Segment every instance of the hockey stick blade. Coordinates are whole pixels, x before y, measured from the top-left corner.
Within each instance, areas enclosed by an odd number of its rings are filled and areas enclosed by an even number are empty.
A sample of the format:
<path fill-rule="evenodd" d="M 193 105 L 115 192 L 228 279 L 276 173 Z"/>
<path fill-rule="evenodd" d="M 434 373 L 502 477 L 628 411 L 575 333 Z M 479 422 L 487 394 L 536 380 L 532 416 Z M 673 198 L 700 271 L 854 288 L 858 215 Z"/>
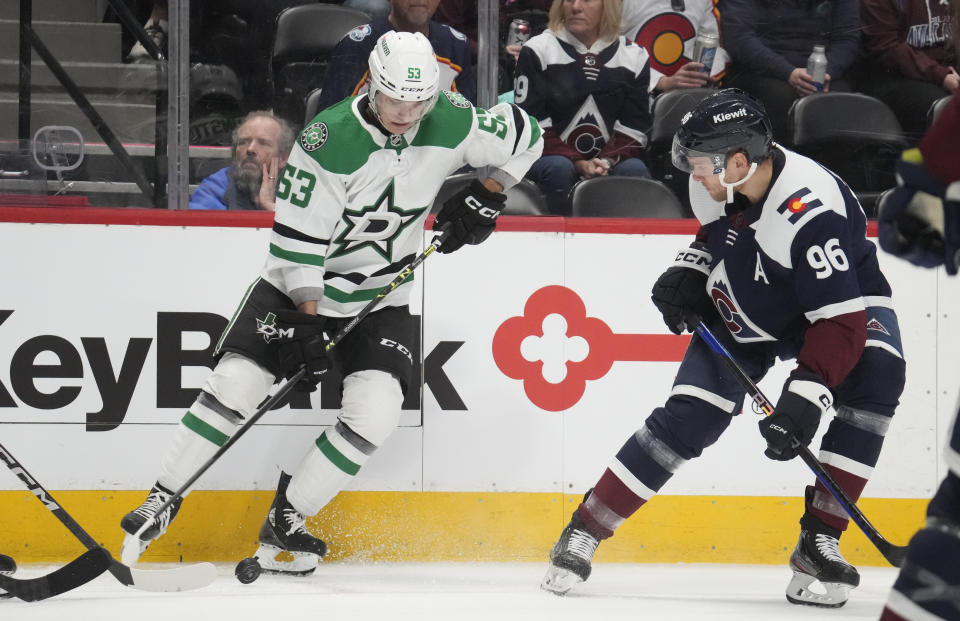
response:
<path fill-rule="evenodd" d="M 216 577 L 216 567 L 210 563 L 200 563 L 163 570 L 136 570 L 125 565 L 110 556 L 108 571 L 122 584 L 145 591 L 176 592 L 201 588 L 213 582 Z M 20 464 L 4 446 L 0 443 L 0 459 L 26 486 L 37 498 L 88 550 L 103 549 L 59 504 L 45 488 Z"/>
<path fill-rule="evenodd" d="M 66 565 L 46 575 L 29 579 L 18 579 L 0 574 L 0 588 L 4 589 L 11 595 L 15 596 L 24 601 L 31 602 L 39 601 L 53 597 L 74 589 L 94 579 L 106 571 L 110 565 L 111 557 L 105 549 L 99 547 L 89 550 Z"/>
<path fill-rule="evenodd" d="M 306 373 L 305 365 L 276 390 L 274 394 L 264 401 L 253 415 L 202 465 L 198 469 L 188 480 L 154 511 L 153 515 L 130 537 L 140 539 L 141 535 L 156 522 L 156 518 L 160 515 L 179 498 L 232 446 L 261 418 L 285 398 Z M 326 351 L 330 350 L 357 326 L 359 322 L 377 307 L 381 301 L 407 279 L 424 260 L 441 247 L 450 235 L 449 230 L 444 230 L 409 264 L 401 270 L 393 280 L 379 291 L 326 345 Z"/>
<path fill-rule="evenodd" d="M 900 567 L 905 559 L 907 547 L 893 544 L 884 538 L 822 464 L 807 447 L 801 447 L 795 442 L 800 457 L 843 508 L 853 521 L 887 561 L 894 567 Z M 766 416 L 774 413 L 774 407 L 752 379 L 746 374 L 733 357 L 716 338 L 702 321 L 696 326 L 696 332 L 714 353 L 718 355 L 725 363 L 754 402 Z"/>

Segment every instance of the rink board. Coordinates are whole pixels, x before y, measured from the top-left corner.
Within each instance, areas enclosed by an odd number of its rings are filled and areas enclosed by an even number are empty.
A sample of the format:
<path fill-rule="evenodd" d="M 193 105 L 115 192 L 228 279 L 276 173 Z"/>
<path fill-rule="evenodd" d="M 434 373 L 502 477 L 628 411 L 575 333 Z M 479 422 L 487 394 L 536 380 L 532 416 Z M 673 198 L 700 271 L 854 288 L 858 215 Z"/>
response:
<path fill-rule="evenodd" d="M 584 490 L 594 483 L 621 444 L 666 397 L 687 338 L 670 335 L 648 297 L 652 283 L 696 229 L 693 222 L 507 219 L 483 246 L 429 259 L 414 276 L 411 307 L 422 319 L 423 390 L 407 397 L 400 427 L 345 492 L 312 523 L 331 543 L 333 557 L 364 555 L 381 560 L 541 559 Z M 0 442 L 87 527 L 114 550 L 119 548 L 116 524 L 155 479 L 161 453 L 208 371 L 205 355 L 261 265 L 269 235 L 269 220 L 149 213 L 139 223 L 88 216 L 79 223 L 0 223 L 3 246 L 5 300 L 0 310 Z M 812 479 L 800 461 L 782 464 L 764 459 L 755 416 L 747 410 L 704 456 L 681 469 L 660 496 L 635 515 L 601 551 L 607 560 L 777 562 L 796 537 L 800 492 Z M 922 519 L 923 508 L 944 473 L 940 453 L 956 403 L 959 332 L 946 330 L 960 296 L 942 272 L 920 270 L 882 255 L 881 262 L 894 289 L 908 363 L 907 387 L 875 474 L 866 490 L 862 507 L 887 536 L 903 544 Z M 293 470 L 306 447 L 337 415 L 332 391 L 268 415 L 201 480 L 169 534 L 150 551 L 154 560 L 210 558 L 230 561 L 250 552 L 280 469 Z M 9 474 L 0 476 L 0 546 L 41 560 L 64 559 L 77 551 L 68 534 Z M 598 378 L 577 383 L 562 362 L 584 356 L 585 343 L 562 339 L 563 317 L 577 321 L 577 305 L 610 328 L 606 345 L 628 343 Z M 530 332 L 523 341 L 494 338 L 502 325 L 548 308 L 543 338 Z M 528 360 L 543 360 L 542 380 L 511 366 L 505 353 L 518 346 Z M 781 365 L 760 385 L 775 399 L 789 366 Z M 850 557 L 880 562 L 859 534 L 844 541 L 859 541 Z M 77 222 L 76 211 L 43 210 L 43 219 Z"/>

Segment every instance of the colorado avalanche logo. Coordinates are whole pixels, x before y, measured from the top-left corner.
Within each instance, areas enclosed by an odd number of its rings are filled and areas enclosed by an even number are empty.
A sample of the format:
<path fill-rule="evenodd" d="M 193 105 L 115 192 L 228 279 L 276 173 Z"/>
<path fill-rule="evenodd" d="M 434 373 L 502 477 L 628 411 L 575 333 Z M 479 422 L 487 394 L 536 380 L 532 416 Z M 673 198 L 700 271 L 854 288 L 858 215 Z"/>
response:
<path fill-rule="evenodd" d="M 592 96 L 588 96 L 584 103 L 561 134 L 561 139 L 567 144 L 572 146 L 585 158 L 595 157 L 610 138 L 609 133 L 602 123 L 602 118 Z"/>
<path fill-rule="evenodd" d="M 351 40 L 359 42 L 363 40 L 371 34 L 372 30 L 369 24 L 363 24 L 351 30 L 348 35 Z"/>
<path fill-rule="evenodd" d="M 634 40 L 648 51 L 651 67 L 668 76 L 673 74 L 689 60 L 683 56 L 685 42 L 692 39 L 696 36 L 696 30 L 685 15 L 674 13 L 664 13 L 655 16 L 646 22 L 639 30 Z"/>
<path fill-rule="evenodd" d="M 708 292 L 732 336 L 739 342 L 748 342 L 771 341 L 776 340 L 760 328 L 746 316 L 732 291 L 725 269 L 724 261 L 721 261 L 711 274 L 708 280 Z"/>

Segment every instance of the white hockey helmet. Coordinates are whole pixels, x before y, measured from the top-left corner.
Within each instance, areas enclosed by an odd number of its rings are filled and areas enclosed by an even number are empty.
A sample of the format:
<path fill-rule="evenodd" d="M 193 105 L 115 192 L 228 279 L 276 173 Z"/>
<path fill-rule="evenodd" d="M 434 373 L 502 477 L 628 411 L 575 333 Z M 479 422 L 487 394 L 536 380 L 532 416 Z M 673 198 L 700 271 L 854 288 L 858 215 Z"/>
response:
<path fill-rule="evenodd" d="M 394 100 L 407 101 L 426 101 L 421 119 L 435 106 L 439 92 L 439 66 L 431 45 L 426 37 L 420 33 L 389 31 L 381 36 L 369 56 L 368 62 L 370 78 L 369 97 L 372 108 L 376 112 L 376 94 L 380 92 Z"/>

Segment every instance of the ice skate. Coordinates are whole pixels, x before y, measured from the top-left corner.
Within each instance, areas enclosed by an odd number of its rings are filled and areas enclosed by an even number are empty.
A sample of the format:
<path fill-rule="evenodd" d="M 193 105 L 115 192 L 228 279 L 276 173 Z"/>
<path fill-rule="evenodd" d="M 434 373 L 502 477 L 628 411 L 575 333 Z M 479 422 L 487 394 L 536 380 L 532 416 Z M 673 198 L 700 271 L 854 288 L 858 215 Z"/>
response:
<path fill-rule="evenodd" d="M 786 589 L 786 597 L 788 601 L 795 604 L 834 608 L 843 606 L 848 599 L 849 591 L 859 585 L 860 577 L 856 569 L 845 560 L 839 551 L 838 540 L 840 532 L 825 525 L 820 529 L 806 528 L 802 530 L 796 547 L 790 558 L 790 565 L 794 575 Z M 809 587 L 815 582 L 820 582 L 821 592 L 813 591 Z"/>
<path fill-rule="evenodd" d="M 259 547 L 254 557 L 262 572 L 289 575 L 308 575 L 316 569 L 317 563 L 326 553 L 327 546 L 323 541 L 310 534 L 305 525 L 305 517 L 301 514 L 287 501 L 286 492 L 291 476 L 282 472 L 276 496 L 259 535 Z M 249 572 L 252 565 L 251 559 L 246 559 L 240 563 L 246 566 Z M 248 573 L 247 577 L 250 583 L 256 579 L 256 575 Z M 281 555 L 288 558 L 292 555 L 292 560 L 277 559 Z M 238 578 L 245 582 L 240 576 L 238 567 Z"/>
<path fill-rule="evenodd" d="M 593 555 L 599 543 L 598 539 L 591 535 L 579 517 L 578 512 L 574 511 L 571 520 L 562 532 L 560 538 L 553 548 L 550 554 L 550 565 L 541 583 L 541 588 L 559 595 L 563 595 L 575 585 L 586 580 L 591 572 Z"/>
<path fill-rule="evenodd" d="M 135 564 L 151 542 L 165 533 L 169 525 L 176 516 L 182 502 L 182 498 L 178 498 L 168 507 L 162 513 L 154 523 L 141 534 L 139 539 L 133 537 L 147 520 L 154 516 L 157 509 L 171 497 L 173 493 L 157 483 L 151 490 L 146 499 L 139 507 L 125 515 L 121 521 L 121 527 L 126 534 L 121 549 L 121 556 L 122 562 L 128 565 Z"/>

